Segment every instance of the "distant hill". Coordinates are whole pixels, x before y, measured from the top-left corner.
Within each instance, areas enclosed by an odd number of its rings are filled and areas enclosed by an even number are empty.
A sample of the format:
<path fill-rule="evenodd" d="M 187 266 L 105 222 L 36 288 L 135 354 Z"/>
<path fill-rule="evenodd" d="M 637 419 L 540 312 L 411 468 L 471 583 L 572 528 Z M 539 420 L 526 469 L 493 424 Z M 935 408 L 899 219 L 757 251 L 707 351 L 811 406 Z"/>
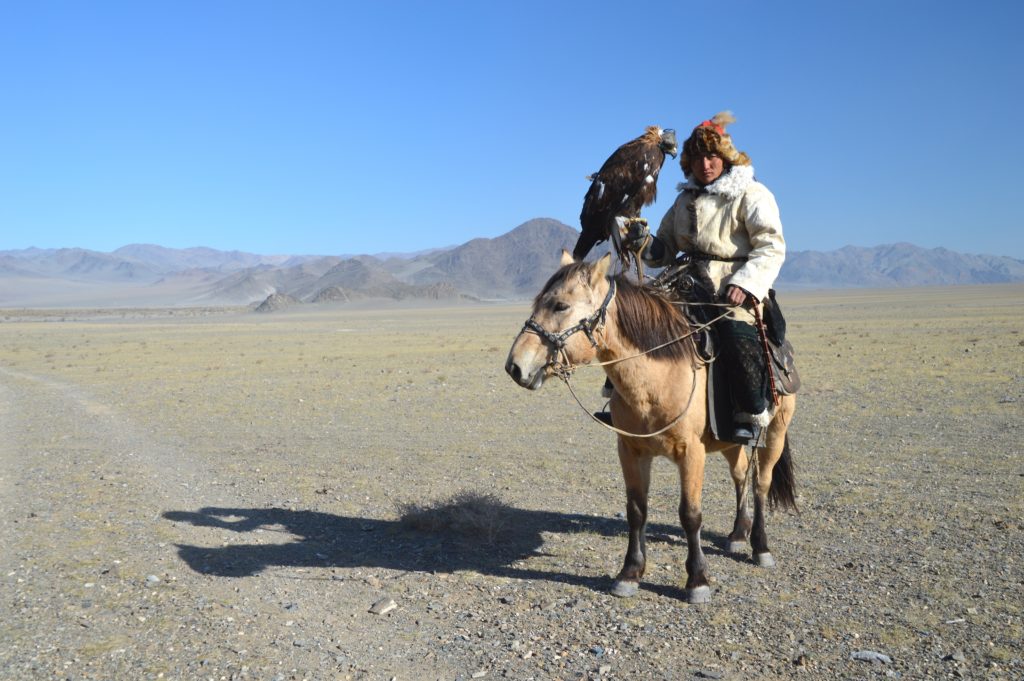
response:
<path fill-rule="evenodd" d="M 0 251 L 0 307 L 100 307 L 216 305 L 252 305 L 271 300 L 265 309 L 280 309 L 283 304 L 343 304 L 356 300 L 469 299 L 492 300 L 532 298 L 558 266 L 560 250 L 572 248 L 579 232 L 556 220 L 538 218 L 527 222 L 498 237 L 474 239 L 458 246 L 410 254 L 383 254 L 376 256 L 259 255 L 237 251 L 224 252 L 206 248 L 174 249 L 137 243 L 106 253 L 74 248 Z M 776 286 L 781 289 L 806 288 L 893 287 L 1024 282 L 1024 261 L 1002 256 L 961 254 L 943 248 L 927 249 L 904 243 L 865 248 L 849 246 L 830 252 L 790 251 Z"/>
<path fill-rule="evenodd" d="M 313 258 L 315 256 L 267 256 L 235 251 L 220 251 L 209 248 L 172 249 L 156 245 L 142 244 L 132 244 L 117 249 L 110 254 L 134 262 L 144 264 L 158 272 L 174 272 L 190 269 L 206 269 L 226 272 L 265 265 L 278 266 L 291 266 Z"/>
<path fill-rule="evenodd" d="M 1002 256 L 960 254 L 943 248 L 925 249 L 906 243 L 900 243 L 869 248 L 849 246 L 830 252 L 800 251 L 789 254 L 778 280 L 779 286 L 830 288 L 861 287 L 892 287 L 1003 283 L 1024 281 L 1024 261 Z"/>
<path fill-rule="evenodd" d="M 267 264 L 263 264 L 235 271 L 223 277 L 213 279 L 196 297 L 196 301 L 205 304 L 246 304 L 258 300 L 262 300 L 273 293 L 286 293 L 293 297 L 301 297 L 296 293 L 311 285 L 344 260 L 336 257 L 322 257 L 290 265 L 286 264 L 291 260 L 285 260 L 285 265 L 277 267 Z"/>
<path fill-rule="evenodd" d="M 578 235 L 577 231 L 558 221 L 547 219 L 534 219 L 495 239 L 475 239 L 455 248 L 413 260 L 412 265 L 421 262 L 430 264 L 406 276 L 408 280 L 417 284 L 448 282 L 459 290 L 485 299 L 502 298 L 522 298 L 534 295 L 548 278 L 558 267 L 561 249 L 571 250 Z"/>
<path fill-rule="evenodd" d="M 125 258 L 116 255 L 77 248 L 33 249 L 0 252 L 0 277 L 11 275 L 31 276 L 86 281 L 123 282 L 151 282 L 160 278 L 160 272 L 143 262 Z"/>

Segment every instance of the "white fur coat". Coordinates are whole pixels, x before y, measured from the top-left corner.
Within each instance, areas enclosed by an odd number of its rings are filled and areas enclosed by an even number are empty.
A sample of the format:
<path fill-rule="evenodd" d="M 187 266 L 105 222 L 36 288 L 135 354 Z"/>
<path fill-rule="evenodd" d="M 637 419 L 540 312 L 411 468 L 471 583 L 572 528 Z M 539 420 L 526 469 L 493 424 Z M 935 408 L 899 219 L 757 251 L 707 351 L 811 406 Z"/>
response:
<path fill-rule="evenodd" d="M 712 184 L 702 188 L 690 181 L 679 185 L 680 194 L 661 222 L 657 235 L 665 244 L 667 253 L 661 265 L 668 264 L 678 251 L 691 252 L 698 251 L 720 257 L 747 257 L 746 262 L 707 262 L 709 274 L 721 293 L 729 285 L 735 285 L 747 291 L 759 300 L 764 299 L 779 273 L 785 257 L 785 246 L 778 206 L 772 193 L 754 178 L 753 166 L 736 165 Z M 692 201 L 694 206 L 692 213 L 688 206 Z"/>

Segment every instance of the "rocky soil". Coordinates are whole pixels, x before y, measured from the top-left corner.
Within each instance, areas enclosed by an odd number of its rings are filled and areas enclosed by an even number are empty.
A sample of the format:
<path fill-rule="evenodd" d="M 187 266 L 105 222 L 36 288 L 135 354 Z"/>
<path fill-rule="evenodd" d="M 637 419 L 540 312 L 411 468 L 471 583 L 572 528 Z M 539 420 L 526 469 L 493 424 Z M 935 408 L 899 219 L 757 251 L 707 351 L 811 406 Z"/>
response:
<path fill-rule="evenodd" d="M 706 470 L 704 543 L 714 578 L 712 602 L 694 607 L 682 601 L 684 545 L 677 523 L 678 477 L 666 460 L 655 464 L 649 573 L 638 597 L 623 601 L 606 593 L 625 551 L 624 498 L 613 438 L 592 424 L 557 382 L 534 394 L 518 388 L 501 371 L 506 352 L 528 311 L 524 305 L 289 311 L 264 316 L 243 312 L 34 313 L 0 310 L 0 677 L 12 679 L 527 679 L 1024 678 L 1024 410 L 1024 327 L 1020 285 L 922 290 L 784 294 L 804 385 L 792 431 L 802 513 L 770 515 L 768 532 L 778 567 L 769 571 L 724 551 L 733 504 L 726 463 L 715 454 Z M 601 373 L 580 371 L 576 382 L 598 407 Z"/>

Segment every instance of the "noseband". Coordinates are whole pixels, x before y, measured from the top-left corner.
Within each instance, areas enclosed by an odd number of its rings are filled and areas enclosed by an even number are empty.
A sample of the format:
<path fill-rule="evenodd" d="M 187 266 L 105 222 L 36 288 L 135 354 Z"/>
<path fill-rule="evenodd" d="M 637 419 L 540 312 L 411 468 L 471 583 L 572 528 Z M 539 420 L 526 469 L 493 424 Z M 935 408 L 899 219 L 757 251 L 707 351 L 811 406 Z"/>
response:
<path fill-rule="evenodd" d="M 575 325 L 558 334 L 547 331 L 531 316 L 525 323 L 521 333 L 529 331 L 535 333 L 549 343 L 553 348 L 555 357 L 562 356 L 568 361 L 565 350 L 567 340 L 575 334 L 582 331 L 595 349 L 598 344 L 593 334 L 602 328 L 606 319 L 608 307 L 616 295 L 616 283 L 614 279 L 609 279 L 609 289 L 600 307 L 590 316 L 583 319 Z M 548 364 L 554 364 L 557 362 L 553 361 Z"/>

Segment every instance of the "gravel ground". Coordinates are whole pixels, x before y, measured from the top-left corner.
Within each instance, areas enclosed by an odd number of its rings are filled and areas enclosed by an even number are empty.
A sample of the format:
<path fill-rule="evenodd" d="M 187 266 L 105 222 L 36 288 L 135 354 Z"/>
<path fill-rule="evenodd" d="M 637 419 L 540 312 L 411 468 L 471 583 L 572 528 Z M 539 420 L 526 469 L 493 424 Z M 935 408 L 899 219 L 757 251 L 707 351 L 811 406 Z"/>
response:
<path fill-rule="evenodd" d="M 768 571 L 723 550 L 732 519 L 732 491 L 725 461 L 714 455 L 705 482 L 704 542 L 714 580 L 711 603 L 691 607 L 682 600 L 685 547 L 677 524 L 678 478 L 668 461 L 654 465 L 649 573 L 638 597 L 623 601 L 606 594 L 625 552 L 624 496 L 612 437 L 594 427 L 556 382 L 533 394 L 516 387 L 501 371 L 507 349 L 527 313 L 525 305 L 249 314 L 237 311 L 0 312 L 0 677 L 14 679 L 466 679 L 908 678 L 1024 678 L 1024 463 L 1023 286 L 797 294 L 783 297 L 804 383 L 792 432 L 802 514 L 771 514 L 767 530 L 778 568 Z M 580 372 L 578 382 L 598 406 L 602 374 Z"/>

